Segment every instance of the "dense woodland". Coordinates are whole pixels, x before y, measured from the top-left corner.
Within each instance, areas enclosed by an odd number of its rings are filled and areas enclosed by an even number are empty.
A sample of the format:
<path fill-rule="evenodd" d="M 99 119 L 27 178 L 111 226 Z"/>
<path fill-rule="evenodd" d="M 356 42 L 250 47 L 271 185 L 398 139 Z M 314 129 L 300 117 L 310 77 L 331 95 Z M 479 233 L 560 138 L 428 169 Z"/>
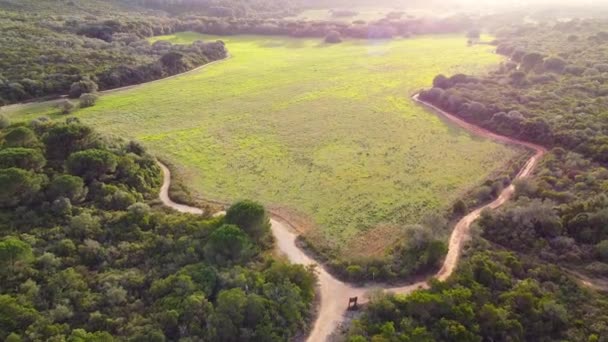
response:
<path fill-rule="evenodd" d="M 121 0 L 121 2 L 132 4 L 143 7 L 162 10 L 172 14 L 195 13 L 202 15 L 213 17 L 256 17 L 260 18 L 267 17 L 282 17 L 294 14 L 299 7 L 295 0 L 243 0 L 239 1 L 229 0 L 128 0 Z"/>
<path fill-rule="evenodd" d="M 51 14 L 37 11 L 48 1 L 42 1 L 33 8 L 27 7 L 8 7 L 0 2 L 0 27 L 2 31 L 0 42 L 0 105 L 42 97 L 69 94 L 75 98 L 81 94 L 71 91 L 81 81 L 94 82 L 95 89 L 104 90 L 141 83 L 180 73 L 212 61 L 224 58 L 228 54 L 223 42 L 196 42 L 190 46 L 172 45 L 167 42 L 150 43 L 142 38 L 165 33 L 163 26 L 153 23 L 155 17 L 150 14 L 139 14 L 133 11 L 133 17 L 122 17 L 112 13 L 120 13 L 120 7 L 111 12 L 103 7 L 97 8 L 94 3 L 86 5 L 86 10 L 65 4 L 59 9 L 47 9 Z M 103 13 L 98 16 L 96 11 Z"/>
<path fill-rule="evenodd" d="M 419 290 L 409 295 L 373 294 L 371 302 L 361 317 L 353 322 L 348 333 L 348 342 L 372 341 L 376 342 L 405 341 L 433 342 L 442 341 L 605 341 L 608 334 L 608 301 L 603 297 L 581 288 L 556 267 L 548 265 L 539 265 L 519 258 L 511 252 L 483 251 L 489 246 L 478 246 L 476 251 L 467 257 L 459 266 L 458 272 L 445 282 L 432 282 L 430 290 Z"/>
<path fill-rule="evenodd" d="M 608 24 L 603 20 L 569 22 L 531 27 L 527 26 L 504 29 L 497 33 L 497 52 L 510 57 L 497 71 L 482 77 L 459 75 L 448 77 L 440 75 L 435 78 L 433 89 L 423 92 L 421 97 L 470 121 L 502 134 L 537 143 L 553 149 L 545 158 L 533 178 L 517 184 L 517 201 L 497 212 L 485 214 L 480 223 L 486 238 L 514 250 L 532 253 L 546 260 L 586 270 L 591 274 L 608 276 L 608 170 L 606 166 L 608 162 L 608 68 L 605 63 L 608 56 Z"/>
<path fill-rule="evenodd" d="M 601 279 L 608 277 L 608 139 L 607 92 L 602 91 L 606 86 L 608 68 L 604 68 L 608 53 L 608 24 L 604 21 L 571 21 L 562 23 L 510 27 L 497 32 L 497 52 L 510 58 L 496 71 L 484 76 L 436 76 L 432 89 L 422 92 L 421 98 L 472 122 L 501 134 L 544 145 L 552 150 L 543 158 L 533 177 L 516 182 L 516 198 L 498 210 L 484 212 L 477 224 L 477 244 L 461 263 L 456 273 L 445 283 L 434 282 L 429 290 L 418 291 L 410 296 L 376 295 L 361 317 L 352 324 L 346 338 L 351 342 L 370 341 L 608 341 L 608 302 L 606 297 L 580 287 L 563 267 Z"/>
<path fill-rule="evenodd" d="M 233 205 L 222 218 L 177 214 L 151 208 L 148 202 L 157 196 L 160 183 L 160 170 L 155 160 L 137 143 L 105 138 L 73 119 L 65 123 L 36 120 L 28 124 L 9 125 L 4 118 L 0 123 L 0 277 L 0 341 L 201 341 L 287 341 L 305 329 L 309 321 L 316 279 L 311 270 L 274 259 L 270 254 L 272 239 L 265 209 L 254 202 L 244 201 Z"/>

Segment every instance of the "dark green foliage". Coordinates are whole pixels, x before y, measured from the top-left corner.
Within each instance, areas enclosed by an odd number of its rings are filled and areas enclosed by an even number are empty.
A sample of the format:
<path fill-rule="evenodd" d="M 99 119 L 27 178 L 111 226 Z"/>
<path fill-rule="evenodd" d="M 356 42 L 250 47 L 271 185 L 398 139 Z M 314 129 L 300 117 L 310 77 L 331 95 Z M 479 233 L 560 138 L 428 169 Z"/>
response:
<path fill-rule="evenodd" d="M 82 95 L 88 93 L 95 93 L 98 89 L 98 85 L 91 80 L 87 78 L 83 78 L 83 79 L 79 81 L 74 83 L 70 86 L 69 95 L 70 98 L 78 98 Z"/>
<path fill-rule="evenodd" d="M 282 263 L 271 259 L 264 244 L 253 245 L 251 237 L 237 226 L 224 224 L 224 220 L 152 209 L 144 200 L 157 198 L 161 172 L 154 159 L 139 144 L 99 138 L 87 127 L 75 122 L 70 124 L 49 122 L 30 130 L 35 141 L 53 157 L 53 167 L 34 168 L 30 171 L 17 168 L 0 168 L 0 307 L 0 340 L 81 341 L 216 341 L 220 337 L 266 341 L 288 341 L 307 327 L 314 294 L 315 277 L 311 269 Z M 233 208 L 232 215 L 241 226 L 258 233 L 267 221 L 264 209 L 253 202 L 245 201 Z M 0 160 L 17 152 L 41 151 L 21 148 L 0 147 Z M 1 136 L 17 127 L 10 127 L 0 131 Z M 68 171 L 82 175 L 88 182 L 77 176 L 69 175 Z"/>
<path fill-rule="evenodd" d="M 40 151 L 37 149 L 23 148 L 19 147 L 17 148 L 8 148 L 0 150 L 0 169 L 15 167 L 27 170 L 40 171 L 44 167 L 46 160 Z"/>
<path fill-rule="evenodd" d="M 34 132 L 30 129 L 26 127 L 22 126 L 18 126 L 8 129 L 3 132 L 4 143 L 2 144 L 6 147 L 27 147 L 25 148 L 33 147 L 37 147 L 39 143 L 37 138 Z"/>
<path fill-rule="evenodd" d="M 406 242 L 398 245 L 392 252 L 394 261 L 398 265 L 392 268 L 405 276 L 418 274 L 434 270 L 439 268 L 447 251 L 447 247 L 444 241 L 433 236 L 433 230 L 438 231 L 441 227 L 410 226 L 405 233 L 406 238 Z"/>
<path fill-rule="evenodd" d="M 63 197 L 69 199 L 73 203 L 78 203 L 83 201 L 86 197 L 87 189 L 82 178 L 70 175 L 59 175 L 50 182 L 47 192 L 49 199 L 54 200 Z"/>
<path fill-rule="evenodd" d="M 477 251 L 461 263 L 457 272 L 445 283 L 433 282 L 429 290 L 419 290 L 407 296 L 376 294 L 362 316 L 355 321 L 350 328 L 348 341 L 535 341 L 558 341 L 562 340 L 585 341 L 593 335 L 606 336 L 608 318 L 603 312 L 608 309 L 608 302 L 583 290 L 561 273 L 558 268 L 523 262 L 513 254 L 505 252 Z"/>
<path fill-rule="evenodd" d="M 608 170 L 601 166 L 586 159 L 578 154 L 557 148 L 547 155 L 542 162 L 535 178 L 518 181 L 515 185 L 517 200 L 499 211 L 485 213 L 479 223 L 486 238 L 514 250 L 537 255 L 548 261 L 587 268 L 589 272 L 601 275 L 608 274 L 603 265 L 604 259 L 597 253 L 596 246 L 608 237 L 608 232 L 605 227 L 608 223 L 608 199 L 605 195 L 608 178 Z"/>
<path fill-rule="evenodd" d="M 100 191 L 97 191 L 94 195 L 97 204 L 101 207 L 106 209 L 117 210 L 124 210 L 137 202 L 138 197 L 129 191 L 124 189 L 121 187 L 113 185 L 103 185 Z"/>
<path fill-rule="evenodd" d="M 449 79 L 445 76 L 440 74 L 435 77 L 433 81 L 433 87 L 436 88 L 445 89 L 449 88 L 450 84 L 450 83 Z M 426 94 L 434 99 L 438 99 L 441 94 L 440 94 L 438 90 L 434 90 L 435 93 Z"/>
<path fill-rule="evenodd" d="M 554 209 L 554 204 L 550 202 L 537 200 L 533 200 L 521 199 L 523 203 L 517 202 L 510 204 L 507 209 L 496 212 L 484 212 L 478 224 L 482 227 L 485 236 L 491 236 L 493 240 L 501 244 L 516 247 L 521 250 L 531 247 L 541 239 L 551 239 L 561 235 L 563 228 L 559 217 Z"/>
<path fill-rule="evenodd" d="M 43 184 L 43 178 L 30 171 L 17 168 L 9 168 L 7 169 L 0 169 L 0 189 L 3 189 L 0 193 L 0 208 L 14 207 L 21 204 L 26 204 L 31 201 L 41 188 Z"/>
<path fill-rule="evenodd" d="M 608 239 L 607 239 L 600 242 L 595 246 L 595 250 L 600 260 L 604 262 L 608 263 Z"/>
<path fill-rule="evenodd" d="M 523 56 L 521 64 L 525 71 L 526 70 L 531 70 L 543 62 L 544 57 L 542 54 L 534 52 L 530 52 L 532 53 L 528 53 Z"/>
<path fill-rule="evenodd" d="M 89 1 L 80 1 L 76 4 L 46 0 L 23 0 L 18 7 L 5 2 L 0 3 L 0 25 L 3 34 L 0 38 L 0 44 L 3 48 L 3 56 L 0 60 L 0 105 L 36 98 L 69 94 L 71 98 L 78 98 L 84 93 L 92 93 L 96 91 L 141 83 L 172 75 L 226 56 L 226 49 L 222 43 L 214 42 L 204 43 L 198 42 L 189 46 L 167 46 L 161 49 L 149 44 L 144 38 L 154 35 L 173 32 L 180 27 L 184 27 L 186 21 L 136 7 L 121 5 L 117 2 Z M 168 53 L 180 53 L 188 63 L 182 63 L 179 68 L 174 67 L 164 68 L 161 58 Z"/>
<path fill-rule="evenodd" d="M 560 23 L 545 26 L 539 25 L 532 30 L 516 27 L 500 30 L 497 52 L 511 58 L 512 62 L 503 64 L 498 70 L 480 78 L 480 82 L 452 82 L 453 77 L 447 82 L 443 76 L 438 76 L 433 86 L 444 88 L 444 92 L 440 97 L 435 89 L 421 93 L 422 98 L 467 120 L 500 133 L 551 147 L 558 146 L 580 153 L 602 163 L 608 162 L 608 126 L 605 119 L 604 109 L 608 100 L 608 92 L 605 88 L 607 67 L 605 62 L 607 55 L 603 45 L 593 40 L 570 40 L 564 32 L 574 33 L 578 36 L 588 36 L 597 37 L 596 32 L 607 25 L 605 21 L 585 20 L 580 22 Z M 471 103 L 482 103 L 486 110 L 471 114 Z M 515 120 L 504 115 L 515 111 L 520 114 Z M 515 71 L 513 62 L 521 67 Z"/>
<path fill-rule="evenodd" d="M 454 203 L 453 208 L 453 213 L 457 215 L 463 215 L 467 213 L 468 209 L 467 205 L 466 204 L 463 200 L 458 200 Z"/>
<path fill-rule="evenodd" d="M 607 25 L 605 21 L 586 20 L 536 27 L 522 35 L 523 28 L 510 28 L 501 31 L 497 52 L 511 57 L 512 61 L 521 63 L 519 71 L 505 65 L 482 78 L 482 84 L 446 82 L 443 76 L 437 76 L 444 90 L 431 89 L 422 93 L 421 98 L 477 124 L 501 134 L 556 148 L 544 158 L 534 179 L 522 180 L 515 185 L 518 201 L 497 212 L 486 213 L 479 222 L 485 238 L 511 249 L 539 256 L 543 260 L 567 265 L 597 276 L 608 276 L 608 264 L 598 251 L 598 245 L 608 237 L 608 201 L 605 194 L 608 189 L 608 172 L 603 165 L 608 161 L 608 126 L 605 113 L 608 91 L 604 85 L 608 68 L 605 61 L 608 56 L 597 33 L 599 29 Z M 480 198 L 492 198 L 499 188 L 489 184 L 477 192 Z M 589 40 L 571 39 L 564 32 L 594 38 Z M 542 60 L 545 55 L 553 56 Z"/>
<path fill-rule="evenodd" d="M 161 64 L 165 69 L 169 70 L 169 72 L 174 74 L 179 73 L 186 71 L 191 67 L 187 61 L 182 53 L 176 52 L 168 52 L 162 56 L 160 60 Z"/>
<path fill-rule="evenodd" d="M 57 106 L 57 107 L 63 115 L 64 114 L 70 114 L 76 107 L 76 106 L 72 101 L 68 100 L 62 100 Z"/>
<path fill-rule="evenodd" d="M 73 175 L 79 176 L 88 181 L 99 180 L 108 175 L 116 171 L 118 160 L 117 156 L 110 152 L 105 150 L 93 149 L 72 153 L 67 160 L 67 170 Z"/>
<path fill-rule="evenodd" d="M 91 107 L 95 105 L 98 99 L 98 96 L 94 94 L 88 93 L 83 93 L 79 98 L 80 107 L 83 108 Z"/>
<path fill-rule="evenodd" d="M 56 125 L 48 130 L 42 139 L 46 146 L 46 155 L 49 160 L 65 161 L 70 154 L 87 148 L 92 146 L 94 139 L 91 128 L 77 123 L 72 124 Z"/>
<path fill-rule="evenodd" d="M 225 266 L 235 264 L 239 264 L 248 259 L 253 253 L 253 246 L 248 236 L 238 227 L 234 225 L 223 225 L 217 229 L 211 234 L 208 242 L 204 247 L 205 256 L 207 261 L 221 266 Z"/>
<path fill-rule="evenodd" d="M 251 237 L 254 241 L 258 242 L 263 241 L 268 239 L 270 235 L 270 223 L 266 212 L 263 206 L 256 202 L 246 200 L 235 203 L 227 210 L 225 219 L 227 224 L 233 224 L 239 227 Z"/>

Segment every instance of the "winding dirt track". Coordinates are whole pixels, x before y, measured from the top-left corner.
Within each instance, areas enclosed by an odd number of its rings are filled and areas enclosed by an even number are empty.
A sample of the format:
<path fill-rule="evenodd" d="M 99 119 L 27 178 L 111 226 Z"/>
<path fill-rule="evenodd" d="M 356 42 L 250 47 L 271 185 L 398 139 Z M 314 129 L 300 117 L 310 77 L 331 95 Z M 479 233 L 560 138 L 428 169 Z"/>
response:
<path fill-rule="evenodd" d="M 317 318 L 308 338 L 308 342 L 316 342 L 325 341 L 339 324 L 343 321 L 348 298 L 356 296 L 366 301 L 365 294 L 375 288 L 381 288 L 398 294 L 407 294 L 417 289 L 428 287 L 428 279 L 402 287 L 389 287 L 376 284 L 357 287 L 343 282 L 335 278 L 326 271 L 323 266 L 308 256 L 305 252 L 298 248 L 296 243 L 297 233 L 289 223 L 275 217 L 270 219 L 272 231 L 275 237 L 277 249 L 286 256 L 292 263 L 317 266 L 321 299 Z M 510 185 L 492 202 L 475 210 L 464 217 L 456 224 L 449 240 L 449 249 L 442 267 L 434 277 L 441 281 L 447 279 L 453 272 L 456 267 L 460 257 L 463 242 L 468 239 L 471 225 L 480 215 L 485 208 L 494 209 L 502 205 L 510 199 L 514 192 L 514 186 Z M 495 134 L 465 121 L 432 105 L 422 101 L 415 95 L 413 100 L 429 108 L 465 129 L 477 135 L 502 142 L 526 147 L 535 151 L 535 155 L 530 158 L 515 179 L 523 178 L 530 175 L 542 157 L 546 153 L 546 149 L 541 146 L 513 139 Z M 164 178 L 159 197 L 163 204 L 180 212 L 195 214 L 203 214 L 201 209 L 180 204 L 173 202 L 169 196 L 169 191 L 171 176 L 169 169 L 164 165 L 159 163 L 163 171 Z"/>

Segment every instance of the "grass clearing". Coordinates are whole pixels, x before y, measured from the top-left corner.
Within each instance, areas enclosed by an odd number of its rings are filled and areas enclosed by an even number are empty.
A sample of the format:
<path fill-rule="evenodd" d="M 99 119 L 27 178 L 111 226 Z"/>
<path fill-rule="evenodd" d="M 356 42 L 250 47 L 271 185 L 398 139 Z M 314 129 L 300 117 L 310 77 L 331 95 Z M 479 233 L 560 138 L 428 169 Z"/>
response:
<path fill-rule="evenodd" d="M 425 36 L 412 39 L 381 41 L 350 40 L 338 45 L 327 45 L 316 39 L 256 36 L 223 37 L 232 57 L 202 70 L 175 78 L 104 95 L 95 107 L 79 110 L 74 115 L 104 132 L 141 140 L 153 153 L 176 165 L 176 174 L 200 197 L 229 201 L 250 197 L 310 223 L 303 231 L 310 240 L 343 256 L 366 255 L 364 250 L 351 251 L 350 246 L 359 246 L 361 238 L 372 237 L 376 251 L 400 238 L 403 225 L 419 222 L 425 214 L 446 209 L 456 199 L 516 155 L 516 149 L 473 136 L 415 104 L 408 96 L 429 85 L 436 74 L 478 73 L 500 61 L 488 45 L 468 47 L 463 36 Z M 4 110 L 12 119 L 25 120 L 57 112 L 40 104 L 11 107 Z M 186 44 L 196 39 L 219 39 L 194 33 L 182 33 L 156 38 Z"/>

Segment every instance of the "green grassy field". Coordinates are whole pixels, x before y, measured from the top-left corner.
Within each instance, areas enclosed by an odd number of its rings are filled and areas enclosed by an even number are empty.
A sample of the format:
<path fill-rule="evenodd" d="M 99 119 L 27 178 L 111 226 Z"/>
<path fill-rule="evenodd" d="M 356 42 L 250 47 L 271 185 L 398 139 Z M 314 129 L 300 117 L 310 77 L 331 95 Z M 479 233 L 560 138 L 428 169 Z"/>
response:
<path fill-rule="evenodd" d="M 228 201 L 244 198 L 254 199 L 308 223 L 301 229 L 312 241 L 346 255 L 358 255 L 381 250 L 400 236 L 403 225 L 417 222 L 427 213 L 446 209 L 452 202 L 518 153 L 514 149 L 472 136 L 413 103 L 409 96 L 421 88 L 428 87 L 436 74 L 478 73 L 500 61 L 489 46 L 468 47 L 463 36 L 428 36 L 405 40 L 381 41 L 350 41 L 337 45 L 325 45 L 318 40 L 254 36 L 223 37 L 233 57 L 194 73 L 102 96 L 97 106 L 76 112 L 75 116 L 105 132 L 140 140 L 154 153 L 175 165 L 177 175 L 200 197 Z M 56 110 L 43 103 L 3 109 L 13 119 L 31 119 L 44 114 L 57 117 Z M 218 39 L 191 33 L 155 38 L 185 44 L 195 39 Z"/>

